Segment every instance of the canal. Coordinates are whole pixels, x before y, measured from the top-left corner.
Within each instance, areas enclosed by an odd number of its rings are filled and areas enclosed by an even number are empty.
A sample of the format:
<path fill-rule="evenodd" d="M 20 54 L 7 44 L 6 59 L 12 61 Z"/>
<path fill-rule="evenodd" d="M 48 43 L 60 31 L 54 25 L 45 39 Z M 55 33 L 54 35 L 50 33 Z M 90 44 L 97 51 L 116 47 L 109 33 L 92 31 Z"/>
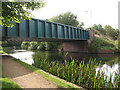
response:
<path fill-rule="evenodd" d="M 7 52 L 9 55 L 21 60 L 22 61 L 31 65 L 33 65 L 37 67 L 39 67 L 40 60 L 38 59 L 47 59 L 45 60 L 52 62 L 50 61 L 55 61 L 57 60 L 61 62 L 66 58 L 67 60 L 71 60 L 71 58 L 75 58 L 74 59 L 79 61 L 84 60 L 86 64 L 89 60 L 90 59 L 96 59 L 96 62 L 100 62 L 100 60 L 102 65 L 101 69 L 106 72 L 105 73 L 109 78 L 110 74 L 113 74 L 113 78 L 114 78 L 114 74 L 113 73 L 115 72 L 119 74 L 120 70 L 120 55 L 114 54 L 96 54 L 80 53 L 70 53 L 69 51 L 67 55 L 66 52 L 58 52 L 42 51 L 34 51 L 18 50 L 6 50 L 8 51 L 4 51 Z M 97 66 L 96 71 L 100 68 L 98 67 Z"/>

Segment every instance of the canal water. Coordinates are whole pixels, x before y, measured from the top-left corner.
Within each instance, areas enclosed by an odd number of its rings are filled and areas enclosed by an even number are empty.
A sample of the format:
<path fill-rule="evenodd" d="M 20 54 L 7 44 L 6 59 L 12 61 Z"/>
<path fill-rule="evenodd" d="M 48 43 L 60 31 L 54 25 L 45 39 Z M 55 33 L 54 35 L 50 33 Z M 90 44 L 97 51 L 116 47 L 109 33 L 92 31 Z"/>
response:
<path fill-rule="evenodd" d="M 8 53 L 8 49 L 7 51 L 4 52 L 6 52 L 11 56 L 15 57 L 15 58 L 19 59 L 24 62 L 29 63 L 27 64 L 38 66 L 40 62 L 39 58 L 48 60 L 49 61 L 53 61 L 58 60 L 62 62 L 65 58 L 68 60 L 72 59 L 70 58 L 74 58 L 74 59 L 79 61 L 83 60 L 87 63 L 91 57 L 91 59 L 96 59 L 96 62 L 100 62 L 100 60 L 102 65 L 101 69 L 106 72 L 104 73 L 108 76 L 110 76 L 110 73 L 113 74 L 113 78 L 114 78 L 114 74 L 113 73 L 115 72 L 119 74 L 120 70 L 120 55 L 114 54 L 95 54 L 79 53 L 72 53 L 68 52 L 67 56 L 65 51 L 64 53 L 62 52 L 58 52 L 42 51 L 37 51 L 33 52 L 35 51 L 18 50 L 10 50 Z M 95 69 L 97 70 L 100 68 L 98 67 Z"/>

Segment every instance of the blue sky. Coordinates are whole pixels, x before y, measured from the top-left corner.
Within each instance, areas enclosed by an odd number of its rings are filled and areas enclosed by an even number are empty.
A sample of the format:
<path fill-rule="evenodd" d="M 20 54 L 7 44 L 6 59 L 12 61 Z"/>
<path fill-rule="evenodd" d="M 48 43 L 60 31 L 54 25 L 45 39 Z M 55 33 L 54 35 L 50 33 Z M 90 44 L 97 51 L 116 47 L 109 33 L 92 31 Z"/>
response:
<path fill-rule="evenodd" d="M 33 16 L 34 14 L 35 18 L 42 19 L 47 19 L 52 18 L 52 17 L 60 14 L 63 13 L 70 11 L 76 15 L 77 15 L 77 20 L 81 22 L 84 22 L 85 26 L 83 27 L 85 28 L 89 27 L 94 24 L 101 24 L 103 26 L 107 25 L 111 25 L 114 28 L 118 28 L 118 3 L 120 0 L 45 0 L 46 4 L 45 7 L 39 9 L 35 11 L 33 11 Z"/>

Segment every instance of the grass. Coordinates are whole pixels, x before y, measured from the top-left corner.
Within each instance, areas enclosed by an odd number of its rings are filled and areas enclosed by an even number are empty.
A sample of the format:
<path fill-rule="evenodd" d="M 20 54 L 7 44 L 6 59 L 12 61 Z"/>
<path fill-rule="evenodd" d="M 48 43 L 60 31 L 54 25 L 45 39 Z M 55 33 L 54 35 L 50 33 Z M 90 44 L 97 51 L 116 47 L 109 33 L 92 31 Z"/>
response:
<path fill-rule="evenodd" d="M 17 59 L 13 59 L 18 62 L 19 62 L 19 63 L 24 65 L 26 67 L 39 74 L 40 74 L 46 79 L 50 81 L 56 85 L 60 88 L 78 88 L 71 85 L 60 80 L 54 77 L 53 77 L 46 73 L 42 71 L 41 71 L 37 68 L 35 68 L 35 67 L 21 61 Z"/>
<path fill-rule="evenodd" d="M 101 49 L 108 50 L 116 50 L 117 48 L 117 42 L 113 40 L 110 40 L 104 37 L 95 37 L 95 38 L 91 44 L 89 48 L 91 50 L 97 50 Z"/>
<path fill-rule="evenodd" d="M 8 54 L 4 52 L 5 51 L 0 50 L 0 54 Z"/>
<path fill-rule="evenodd" d="M 12 90 L 12 88 L 19 90 L 22 90 L 20 86 L 15 83 L 7 78 L 3 77 L 4 78 L 0 78 L 0 82 L 2 82 L 2 89 L 8 88 Z"/>

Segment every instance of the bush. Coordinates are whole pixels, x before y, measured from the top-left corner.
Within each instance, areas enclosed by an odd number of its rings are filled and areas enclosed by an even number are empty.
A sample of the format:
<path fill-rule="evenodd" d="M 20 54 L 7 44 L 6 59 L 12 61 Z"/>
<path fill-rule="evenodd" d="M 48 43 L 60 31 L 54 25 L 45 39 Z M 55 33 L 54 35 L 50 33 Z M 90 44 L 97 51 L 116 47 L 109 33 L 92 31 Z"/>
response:
<path fill-rule="evenodd" d="M 37 50 L 38 44 L 37 42 L 30 42 L 30 47 L 29 45 L 28 50 Z"/>
<path fill-rule="evenodd" d="M 96 30 L 94 30 L 95 32 L 95 34 L 100 35 L 100 32 Z"/>
<path fill-rule="evenodd" d="M 8 46 L 8 42 L 6 41 L 2 41 L 2 47 L 7 47 Z"/>
<path fill-rule="evenodd" d="M 42 42 L 38 45 L 37 50 L 40 50 L 45 51 L 46 49 L 46 43 L 44 42 Z"/>
<path fill-rule="evenodd" d="M 58 51 L 58 50 L 60 47 L 62 43 L 60 42 L 47 42 L 46 47 L 47 45 L 46 50 L 51 51 Z"/>
<path fill-rule="evenodd" d="M 21 47 L 22 49 L 26 49 L 27 50 L 30 45 L 30 42 L 26 41 L 24 42 L 22 42 Z"/>

